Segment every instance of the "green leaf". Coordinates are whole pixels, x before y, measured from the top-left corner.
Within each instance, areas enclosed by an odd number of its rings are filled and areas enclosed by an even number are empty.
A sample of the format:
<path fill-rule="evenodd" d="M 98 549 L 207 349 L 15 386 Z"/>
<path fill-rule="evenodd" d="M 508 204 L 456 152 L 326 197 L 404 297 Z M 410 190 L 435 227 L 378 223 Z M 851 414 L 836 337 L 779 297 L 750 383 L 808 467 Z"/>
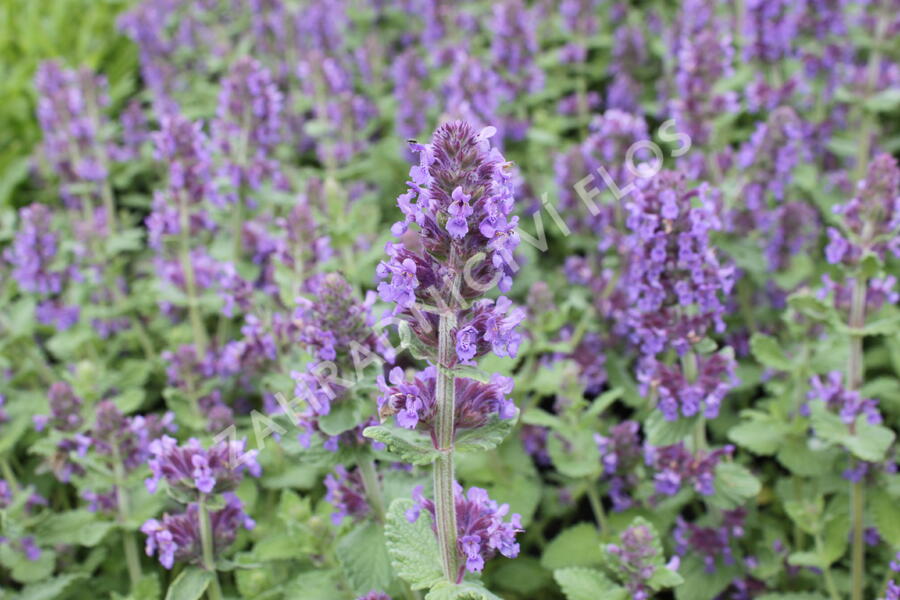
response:
<path fill-rule="evenodd" d="M 900 548 L 900 518 L 898 518 L 897 501 L 891 496 L 887 490 L 879 487 L 873 487 L 868 495 L 870 513 L 881 537 L 893 548 Z"/>
<path fill-rule="evenodd" d="M 329 413 L 318 418 L 318 425 L 323 432 L 330 436 L 337 436 L 355 427 L 362 419 L 359 412 L 357 403 L 352 401 L 338 402 L 332 403 Z"/>
<path fill-rule="evenodd" d="M 648 582 L 649 586 L 656 591 L 663 589 L 676 587 L 684 582 L 683 578 L 678 572 L 666 567 L 657 567 Z"/>
<path fill-rule="evenodd" d="M 355 593 L 362 595 L 373 589 L 387 589 L 392 581 L 393 575 L 390 557 L 387 552 L 383 527 L 375 522 L 367 522 L 357 526 L 341 539 L 335 547 L 335 552 Z"/>
<path fill-rule="evenodd" d="M 387 549 L 395 572 L 415 589 L 430 588 L 443 579 L 441 568 L 441 560 L 435 536 L 431 528 L 431 516 L 424 510 L 414 523 L 410 523 L 405 513 L 414 506 L 410 499 L 398 499 L 391 504 L 386 516 L 385 534 Z"/>
<path fill-rule="evenodd" d="M 825 596 L 818 593 L 810 592 L 794 592 L 792 593 L 776 593 L 766 594 L 756 597 L 756 600 L 826 600 Z"/>
<path fill-rule="evenodd" d="M 823 526 L 822 516 L 824 509 L 824 499 L 820 496 L 815 496 L 788 500 L 784 501 L 783 505 L 785 510 L 792 521 L 804 532 L 813 536 L 818 535 Z"/>
<path fill-rule="evenodd" d="M 608 577 L 598 570 L 580 567 L 574 567 L 555 570 L 554 577 L 568 600 L 627 600 L 628 596 L 627 590 L 611 581 Z"/>
<path fill-rule="evenodd" d="M 801 313 L 817 321 L 823 321 L 834 322 L 838 321 L 834 307 L 813 295 L 808 291 L 802 291 L 791 295 L 788 299 L 788 302 L 791 307 Z"/>
<path fill-rule="evenodd" d="M 198 600 L 204 593 L 215 575 L 208 571 L 195 567 L 188 566 L 184 569 L 173 582 L 169 588 L 166 595 L 166 600 Z"/>
<path fill-rule="evenodd" d="M 492 582 L 496 582 L 498 586 L 516 593 L 525 598 L 540 598 L 539 592 L 551 583 L 551 574 L 541 567 L 539 560 L 533 557 L 521 555 L 514 560 L 503 561 L 492 574 Z"/>
<path fill-rule="evenodd" d="M 794 474 L 806 477 L 814 477 L 823 475 L 831 471 L 832 466 L 840 452 L 833 448 L 821 450 L 815 450 L 810 447 L 808 439 L 804 436 L 790 436 L 785 439 L 776 456 L 777 460 Z"/>
<path fill-rule="evenodd" d="M 516 408 L 516 415 L 507 419 L 502 419 L 497 415 L 492 415 L 484 425 L 475 429 L 465 430 L 458 434 L 453 446 L 457 452 L 474 452 L 491 450 L 501 444 L 517 422 L 519 413 Z"/>
<path fill-rule="evenodd" d="M 432 588 L 425 597 L 425 600 L 503 600 L 485 588 L 480 582 L 470 581 L 464 581 L 459 584 L 451 583 L 447 581 L 441 581 Z"/>
<path fill-rule="evenodd" d="M 644 422 L 649 444 L 656 446 L 666 446 L 678 443 L 692 433 L 696 422 L 696 417 L 688 418 L 680 418 L 675 421 L 666 420 L 661 411 L 654 409 Z"/>
<path fill-rule="evenodd" d="M 900 107 L 900 88 L 894 87 L 890 87 L 877 93 L 865 100 L 864 107 L 868 110 L 874 112 L 891 112 Z"/>
<path fill-rule="evenodd" d="M 761 488 L 759 480 L 742 465 L 732 462 L 720 462 L 717 466 L 714 486 L 715 492 L 709 499 L 711 504 L 724 510 L 730 510 L 741 506 L 749 499 L 758 495 Z"/>
<path fill-rule="evenodd" d="M 711 573 L 707 572 L 704 562 L 695 556 L 687 556 L 682 560 L 679 571 L 685 582 L 675 588 L 675 596 L 677 600 L 712 600 L 728 587 L 731 582 L 738 574 L 737 569 L 731 565 L 722 565 L 721 560 L 717 563 L 715 571 Z"/>
<path fill-rule="evenodd" d="M 829 567 L 845 555 L 849 542 L 850 524 L 849 516 L 845 513 L 833 517 L 825 524 L 822 545 L 819 555 L 823 568 Z"/>
<path fill-rule="evenodd" d="M 83 574 L 68 574 L 50 579 L 27 585 L 18 597 L 18 600 L 53 600 L 62 596 L 63 592 L 73 583 L 87 576 Z"/>
<path fill-rule="evenodd" d="M 161 597 L 161 588 L 158 575 L 155 572 L 150 574 L 145 574 L 137 583 L 130 595 L 131 600 L 159 600 Z"/>
<path fill-rule="evenodd" d="M 42 547 L 40 557 L 35 561 L 30 560 L 21 552 L 8 544 L 1 544 L 0 549 L 0 564 L 8 568 L 14 580 L 24 584 L 33 583 L 45 580 L 53 574 L 56 561 L 56 554 L 51 550 Z"/>
<path fill-rule="evenodd" d="M 541 559 L 542 566 L 550 571 L 567 567 L 579 567 L 600 565 L 604 559 L 601 550 L 601 536 L 594 525 L 587 523 L 580 523 L 562 531 L 545 547 Z"/>
<path fill-rule="evenodd" d="M 296 598 L 306 600 L 346 600 L 347 594 L 342 588 L 340 572 L 336 569 L 318 569 L 300 574 L 285 586 L 284 594 L 277 598 Z"/>
<path fill-rule="evenodd" d="M 793 367 L 793 363 L 786 355 L 775 338 L 764 334 L 756 333 L 751 336 L 750 343 L 751 350 L 754 356 L 762 365 L 781 371 L 790 371 Z"/>
<path fill-rule="evenodd" d="M 86 510 L 76 510 L 51 515 L 38 527 L 38 535 L 44 543 L 53 545 L 57 544 L 76 545 L 91 547 L 97 545 L 103 538 L 113 525 L 110 521 L 99 521 L 97 515 Z"/>
<path fill-rule="evenodd" d="M 844 445 L 859 459 L 870 462 L 880 462 L 884 459 L 896 436 L 892 430 L 880 425 L 872 425 L 865 421 L 865 416 L 861 415 L 858 419 L 856 425 L 856 431 L 854 435 L 848 435 L 843 441 Z"/>
<path fill-rule="evenodd" d="M 547 439 L 547 449 L 555 467 L 563 474 L 569 477 L 578 478 L 599 474 L 601 466 L 599 453 L 591 431 L 578 429 L 563 436 L 555 432 L 551 433 Z"/>
<path fill-rule="evenodd" d="M 777 421 L 767 416 L 742 422 L 730 429 L 728 433 L 729 439 L 739 446 L 748 449 L 757 455 L 770 456 L 776 453 L 782 442 L 787 431 L 787 425 Z"/>
<path fill-rule="evenodd" d="M 363 432 L 364 436 L 383 443 L 391 453 L 397 455 L 399 461 L 419 465 L 425 465 L 430 464 L 439 456 L 439 452 L 435 449 L 430 438 L 418 431 L 405 429 L 392 425 L 368 426 Z"/>

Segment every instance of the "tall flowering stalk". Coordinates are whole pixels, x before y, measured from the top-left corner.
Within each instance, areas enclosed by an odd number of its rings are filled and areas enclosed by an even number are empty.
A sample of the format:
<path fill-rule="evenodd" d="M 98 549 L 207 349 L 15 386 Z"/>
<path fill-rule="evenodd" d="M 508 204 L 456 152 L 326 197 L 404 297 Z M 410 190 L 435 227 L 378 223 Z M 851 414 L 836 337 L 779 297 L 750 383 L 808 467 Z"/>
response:
<path fill-rule="evenodd" d="M 863 340 L 867 305 L 870 300 L 869 277 L 863 264 L 863 259 L 874 258 L 878 261 L 884 260 L 888 252 L 900 257 L 900 172 L 896 160 L 888 154 L 881 154 L 871 161 L 865 178 L 858 183 L 856 196 L 846 203 L 834 208 L 841 217 L 841 230 L 829 229 L 830 242 L 826 250 L 826 257 L 830 263 L 843 263 L 851 270 L 853 281 L 849 315 L 850 353 L 848 361 L 846 390 L 852 398 L 857 398 L 864 379 Z M 862 600 L 864 585 L 864 530 L 865 478 L 859 478 L 851 484 L 852 541 L 852 600 Z M 845 410 L 850 405 L 846 402 L 842 402 Z"/>
<path fill-rule="evenodd" d="M 483 553 L 468 534 L 460 535 L 460 526 L 467 526 L 466 511 L 454 473 L 454 443 L 458 429 L 478 429 L 495 413 L 501 420 L 516 416 L 515 408 L 507 398 L 512 382 L 496 375 L 487 383 L 457 376 L 457 370 L 491 350 L 499 356 L 515 355 L 520 338 L 515 328 L 525 315 L 502 296 L 495 301 L 481 297 L 496 284 L 504 291 L 509 289 L 514 266 L 512 255 L 519 241 L 515 229 L 518 218 L 511 216 L 513 201 L 510 165 L 489 141 L 495 130 L 491 126 L 476 132 L 468 123 L 456 121 L 438 127 L 430 144 L 413 144 L 412 148 L 419 153 L 420 163 L 410 169 L 409 190 L 397 199 L 405 218 L 393 226 L 392 231 L 401 241 L 387 244 L 389 259 L 378 266 L 380 298 L 395 305 L 394 314 L 432 365 L 408 383 L 399 367 L 390 372 L 390 386 L 382 378 L 379 411 L 382 417 L 396 416 L 397 425 L 409 429 L 422 429 L 429 433 L 437 454 L 434 464 L 434 517 L 444 576 L 450 582 L 459 582 L 466 567 L 474 571 Z M 487 501 L 471 490 L 469 501 L 480 505 Z"/>

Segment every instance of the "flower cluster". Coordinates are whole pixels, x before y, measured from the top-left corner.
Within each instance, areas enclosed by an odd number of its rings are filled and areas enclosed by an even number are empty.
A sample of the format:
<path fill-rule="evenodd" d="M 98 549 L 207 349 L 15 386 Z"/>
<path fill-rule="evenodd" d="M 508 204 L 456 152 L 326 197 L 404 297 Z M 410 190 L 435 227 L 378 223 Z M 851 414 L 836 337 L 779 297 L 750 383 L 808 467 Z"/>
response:
<path fill-rule="evenodd" d="M 434 435 L 436 408 L 435 398 L 436 368 L 432 366 L 415 375 L 412 381 L 408 382 L 401 367 L 394 367 L 389 373 L 389 386 L 383 376 L 379 376 L 378 383 L 381 394 L 378 398 L 378 411 L 382 419 L 395 416 L 397 424 L 406 429 L 422 429 Z M 514 403 L 509 397 L 513 384 L 512 378 L 494 374 L 488 384 L 468 378 L 455 378 L 456 399 L 454 424 L 456 429 L 473 429 L 484 425 L 493 414 L 502 419 L 514 418 L 517 413 Z"/>
<path fill-rule="evenodd" d="M 167 569 L 171 569 L 176 561 L 197 564 L 202 561 L 202 544 L 199 505 L 190 504 L 185 512 L 173 515 L 165 514 L 161 520 L 151 519 L 145 522 L 140 529 L 147 537 L 145 549 L 147 556 L 157 555 L 160 563 Z M 241 500 L 233 493 L 223 493 L 225 507 L 209 512 L 214 553 L 219 554 L 234 542 L 239 528 L 250 529 L 255 528 L 255 522 L 244 512 Z"/>
<path fill-rule="evenodd" d="M 457 529 L 458 556 L 462 563 L 458 575 L 460 582 L 466 570 L 470 572 L 479 572 L 483 569 L 485 561 L 499 553 L 509 558 L 515 558 L 519 552 L 519 545 L 515 540 L 516 534 L 522 531 L 520 514 L 512 514 L 508 521 L 503 521 L 510 509 L 507 504 L 499 505 L 488 497 L 486 490 L 472 486 L 465 494 L 460 484 L 455 484 L 454 488 Z M 435 510 L 434 503 L 422 495 L 422 489 L 420 485 L 413 492 L 414 506 L 407 514 L 408 521 L 415 522 L 423 509 L 431 514 L 434 524 Z"/>
<path fill-rule="evenodd" d="M 600 454 L 603 471 L 602 480 L 608 482 L 610 498 L 616 511 L 622 511 L 631 507 L 634 502 L 630 494 L 640 481 L 634 469 L 642 462 L 643 454 L 639 433 L 640 426 L 637 422 L 628 420 L 618 424 L 612 427 L 607 435 L 595 434 L 594 439 Z"/>
<path fill-rule="evenodd" d="M 351 471 L 342 465 L 337 465 L 333 473 L 329 473 L 324 480 L 326 491 L 325 499 L 337 509 L 332 514 L 332 519 L 335 525 L 339 525 L 346 517 L 363 520 L 369 513 L 370 509 L 360 471 L 356 469 Z"/>
<path fill-rule="evenodd" d="M 663 495 L 675 495 L 685 486 L 691 485 L 699 494 L 707 496 L 714 494 L 715 469 L 723 457 L 730 457 L 735 449 L 730 445 L 710 451 L 697 451 L 692 453 L 684 444 L 680 443 L 657 448 L 646 443 L 644 456 L 646 464 L 656 471 L 654 478 L 656 493 Z"/>
<path fill-rule="evenodd" d="M 606 545 L 606 551 L 611 558 L 609 567 L 619 579 L 623 581 L 634 600 L 649 600 L 653 591 L 650 581 L 664 560 L 660 543 L 655 532 L 650 525 L 640 519 L 636 524 L 632 524 L 621 534 L 619 543 Z M 664 566 L 668 569 L 677 570 L 680 560 L 676 555 Z"/>
<path fill-rule="evenodd" d="M 152 494 L 156 491 L 160 481 L 165 480 L 170 489 L 192 499 L 212 494 L 217 494 L 235 490 L 246 472 L 257 478 L 261 475 L 261 469 L 256 460 L 256 450 L 245 450 L 245 441 L 234 440 L 230 441 L 224 440 L 205 450 L 198 439 L 192 438 L 185 444 L 180 446 L 174 438 L 165 435 L 150 444 L 149 449 L 151 457 L 148 463 L 153 475 L 145 481 L 147 488 Z"/>
<path fill-rule="evenodd" d="M 712 573 L 716 571 L 716 564 L 719 559 L 726 565 L 734 564 L 734 556 L 732 548 L 732 541 L 744 536 L 744 523 L 748 512 L 743 507 L 734 510 L 722 512 L 720 525 L 715 527 L 711 526 L 703 526 L 685 521 L 682 517 L 678 517 L 673 535 L 675 542 L 676 553 L 680 556 L 685 556 L 688 552 L 701 556 L 707 573 Z"/>
<path fill-rule="evenodd" d="M 813 376 L 810 380 L 810 390 L 806 398 L 813 400 L 821 400 L 829 410 L 837 412 L 843 422 L 849 426 L 854 427 L 858 417 L 864 415 L 869 424 L 876 425 L 882 423 L 882 416 L 878 409 L 878 400 L 863 398 L 859 390 L 849 390 L 842 385 L 843 375 L 840 371 L 832 371 L 824 380 L 818 376 Z M 807 405 L 805 412 L 809 410 Z"/>
<path fill-rule="evenodd" d="M 638 369 L 638 377 L 643 395 L 647 396 L 651 390 L 655 390 L 658 396 L 658 407 L 666 419 L 672 421 L 677 420 L 680 416 L 689 417 L 699 414 L 711 419 L 718 416 L 722 401 L 728 392 L 738 382 L 735 373 L 736 363 L 731 352 L 721 352 L 716 354 L 696 356 L 697 367 L 695 376 L 688 378 L 682 365 L 668 366 L 660 361 L 650 358 L 642 360 Z"/>

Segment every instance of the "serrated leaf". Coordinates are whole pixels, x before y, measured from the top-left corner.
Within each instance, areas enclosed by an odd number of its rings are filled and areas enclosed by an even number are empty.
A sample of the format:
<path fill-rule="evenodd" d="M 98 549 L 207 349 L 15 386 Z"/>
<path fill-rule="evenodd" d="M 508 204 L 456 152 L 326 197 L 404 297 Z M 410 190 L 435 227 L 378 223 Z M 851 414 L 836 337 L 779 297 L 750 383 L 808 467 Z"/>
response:
<path fill-rule="evenodd" d="M 554 570 L 554 577 L 568 600 L 627 600 L 628 596 L 627 590 L 611 581 L 607 576 L 598 570 L 580 567 L 573 567 L 569 568 Z"/>
<path fill-rule="evenodd" d="M 891 547 L 900 548 L 900 518 L 897 507 L 898 502 L 884 488 L 876 487 L 871 489 L 868 498 L 870 514 L 878 529 L 879 534 Z"/>
<path fill-rule="evenodd" d="M 319 427 L 326 435 L 333 436 L 337 436 L 357 426 L 360 421 L 362 420 L 356 402 L 349 401 L 347 402 L 337 402 L 332 404 L 328 414 L 320 416 L 317 422 Z"/>
<path fill-rule="evenodd" d="M 785 439 L 776 456 L 777 460 L 794 474 L 807 477 L 814 477 L 826 474 L 831 471 L 832 465 L 840 452 L 833 448 L 821 450 L 816 450 L 810 447 L 809 442 L 805 437 L 790 436 Z"/>
<path fill-rule="evenodd" d="M 464 581 L 459 584 L 454 584 L 447 581 L 441 581 L 430 590 L 424 600 L 503 600 L 485 588 L 480 582 Z"/>
<path fill-rule="evenodd" d="M 441 560 L 435 536 L 431 528 L 431 517 L 426 511 L 422 511 L 415 523 L 410 523 L 405 513 L 414 506 L 410 499 L 399 499 L 390 504 L 386 517 L 385 534 L 387 550 L 394 570 L 399 576 L 408 582 L 413 589 L 430 588 L 443 579 L 441 568 Z"/>
<path fill-rule="evenodd" d="M 38 535 L 43 542 L 51 545 L 56 544 L 78 545 L 90 547 L 94 546 L 100 542 L 113 525 L 111 522 L 98 520 L 97 515 L 86 510 L 76 510 L 51 515 L 41 524 L 38 530 Z"/>
<path fill-rule="evenodd" d="M 782 442 L 787 431 L 787 426 L 768 417 L 745 421 L 731 428 L 728 432 L 729 439 L 739 446 L 748 449 L 756 454 L 764 456 L 770 456 L 776 453 Z"/>
<path fill-rule="evenodd" d="M 554 432 L 547 437 L 547 449 L 555 467 L 561 473 L 569 477 L 576 478 L 586 477 L 599 473 L 601 466 L 599 452 L 591 432 L 586 430 L 575 430 L 564 436 Z"/>
<path fill-rule="evenodd" d="M 666 420 L 661 411 L 654 409 L 645 421 L 644 426 L 647 436 L 647 441 L 654 446 L 668 446 L 679 442 L 692 433 L 697 419 L 695 418 L 680 418 L 674 421 Z"/>
<path fill-rule="evenodd" d="M 391 425 L 369 426 L 363 432 L 364 436 L 385 444 L 390 452 L 396 455 L 401 462 L 423 465 L 431 464 L 440 454 L 434 447 L 431 439 L 419 431 L 406 429 Z"/>
<path fill-rule="evenodd" d="M 741 506 L 749 499 L 758 495 L 761 488 L 759 480 L 742 465 L 732 462 L 720 462 L 716 467 L 715 473 L 714 494 L 708 498 L 710 503 L 724 510 L 730 510 Z"/>
<path fill-rule="evenodd" d="M 763 365 L 780 371 L 790 371 L 793 367 L 792 361 L 787 357 L 776 339 L 770 336 L 759 333 L 754 333 L 750 340 L 750 346 L 754 357 Z"/>
<path fill-rule="evenodd" d="M 545 548 L 541 558 L 541 565 L 548 570 L 554 570 L 566 567 L 580 567 L 600 565 L 604 559 L 601 550 L 601 536 L 594 525 L 587 523 L 580 523 L 560 532 Z"/>
<path fill-rule="evenodd" d="M 355 593 L 362 595 L 373 589 L 387 589 L 392 581 L 393 575 L 390 557 L 387 552 L 386 542 L 382 526 L 374 521 L 358 525 L 340 540 L 335 548 L 336 554 Z"/>
<path fill-rule="evenodd" d="M 166 600 L 199 600 L 213 580 L 214 574 L 201 568 L 189 566 L 182 571 L 169 587 L 166 596 Z"/>
<path fill-rule="evenodd" d="M 497 415 L 492 415 L 484 425 L 475 429 L 462 431 L 458 434 L 453 446 L 457 452 L 474 452 L 491 450 L 502 443 L 517 422 L 519 413 L 517 408 L 515 416 L 503 420 Z"/>

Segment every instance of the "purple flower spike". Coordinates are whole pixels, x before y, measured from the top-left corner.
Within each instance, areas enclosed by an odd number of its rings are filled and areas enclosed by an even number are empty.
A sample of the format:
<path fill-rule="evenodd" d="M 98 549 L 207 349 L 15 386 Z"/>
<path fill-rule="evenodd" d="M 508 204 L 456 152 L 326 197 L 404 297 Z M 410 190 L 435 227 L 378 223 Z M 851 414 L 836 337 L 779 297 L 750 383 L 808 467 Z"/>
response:
<path fill-rule="evenodd" d="M 334 473 L 330 473 L 325 477 L 326 500 L 335 507 L 335 511 L 332 515 L 332 521 L 338 526 L 346 516 L 357 520 L 361 520 L 371 513 L 360 472 L 356 469 L 349 471 L 342 465 L 336 465 Z"/>
<path fill-rule="evenodd" d="M 483 569 L 485 562 L 499 553 L 509 558 L 515 558 L 519 552 L 519 545 L 514 538 L 522 531 L 521 516 L 513 513 L 507 521 L 503 521 L 510 509 L 507 504 L 499 505 L 488 497 L 487 491 L 473 486 L 464 494 L 461 486 L 457 482 L 454 486 L 455 505 L 457 520 L 457 547 L 461 565 L 457 581 L 461 581 L 465 571 L 479 572 Z M 434 525 L 435 511 L 434 503 L 423 496 L 421 486 L 417 486 L 413 492 L 414 506 L 407 515 L 410 521 L 416 521 L 423 509 L 430 513 Z"/>
<path fill-rule="evenodd" d="M 146 480 L 147 489 L 152 493 L 156 491 L 159 481 L 165 479 L 172 489 L 193 498 L 209 494 L 225 492 L 235 490 L 243 477 L 245 471 L 256 477 L 261 476 L 261 469 L 256 461 L 256 450 L 245 451 L 245 440 L 233 441 L 223 440 L 206 451 L 201 445 L 198 439 L 192 438 L 183 446 L 179 446 L 174 438 L 164 435 L 149 445 L 151 456 L 149 463 L 153 475 Z"/>

